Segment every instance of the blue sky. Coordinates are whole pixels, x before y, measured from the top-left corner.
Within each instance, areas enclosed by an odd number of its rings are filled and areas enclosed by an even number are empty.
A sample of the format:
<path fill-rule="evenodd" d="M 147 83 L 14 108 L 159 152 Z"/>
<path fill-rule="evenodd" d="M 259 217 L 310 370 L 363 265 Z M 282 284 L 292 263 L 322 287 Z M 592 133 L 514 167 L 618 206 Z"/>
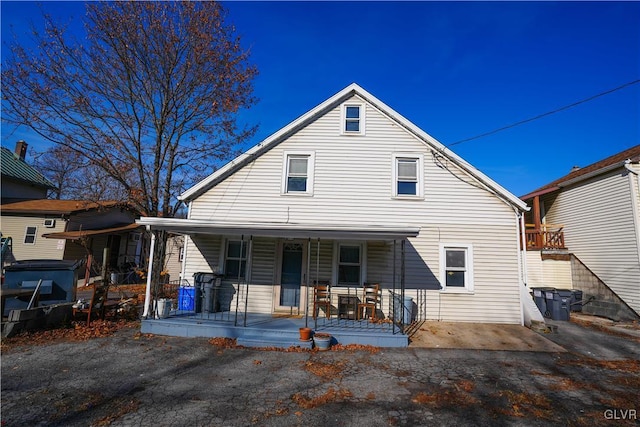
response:
<path fill-rule="evenodd" d="M 640 2 L 336 2 L 225 2 L 229 15 L 260 73 L 255 82 L 255 94 L 261 101 L 241 116 L 244 121 L 261 125 L 259 131 L 246 148 L 262 140 L 351 83 L 358 84 L 445 145 L 454 143 L 573 103 L 640 78 Z M 486 137 L 451 146 L 454 151 L 516 195 L 522 195 L 569 172 L 573 165 L 584 166 L 640 143 L 640 83 L 555 114 Z M 42 22 L 36 3 L 1 1 L 2 41 L 8 40 L 11 28 L 21 36 L 32 22 L 37 26 Z M 44 2 L 44 10 L 77 27 L 84 12 L 82 2 Z M 40 150 L 48 145 L 23 130 L 2 125 L 1 145 L 11 148 L 19 138 Z"/>

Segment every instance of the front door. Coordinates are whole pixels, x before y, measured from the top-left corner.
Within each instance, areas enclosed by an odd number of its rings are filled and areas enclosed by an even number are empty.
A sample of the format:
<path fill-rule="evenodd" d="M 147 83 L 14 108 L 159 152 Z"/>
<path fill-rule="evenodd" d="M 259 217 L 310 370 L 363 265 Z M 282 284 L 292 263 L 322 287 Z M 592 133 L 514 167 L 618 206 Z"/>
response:
<path fill-rule="evenodd" d="M 303 276 L 303 257 L 304 247 L 302 243 L 295 243 L 285 242 L 282 247 L 281 282 L 279 301 L 279 306 L 284 307 L 299 307 L 300 301 L 301 287 Z"/>

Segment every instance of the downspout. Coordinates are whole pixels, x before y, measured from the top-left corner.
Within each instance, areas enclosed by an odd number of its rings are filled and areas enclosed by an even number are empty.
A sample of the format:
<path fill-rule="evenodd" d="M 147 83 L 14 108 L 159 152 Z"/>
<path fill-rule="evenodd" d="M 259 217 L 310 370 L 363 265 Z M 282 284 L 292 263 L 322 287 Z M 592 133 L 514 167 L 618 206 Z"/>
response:
<path fill-rule="evenodd" d="M 186 279 L 186 264 L 187 256 L 188 242 L 191 238 L 190 233 L 189 235 L 185 234 L 184 236 L 183 257 L 182 263 L 181 267 L 180 286 L 183 286 Z M 190 200 L 188 207 L 187 218 L 190 218 L 192 203 Z M 195 282 L 194 285 L 195 287 Z"/>
<path fill-rule="evenodd" d="M 636 193 L 640 193 L 640 174 L 636 171 L 632 169 L 630 165 L 631 163 L 630 159 L 626 159 L 624 165 L 625 169 L 626 169 L 630 172 L 629 177 L 629 182 L 632 206 L 633 214 L 633 219 L 635 228 L 636 236 L 636 246 L 638 254 L 638 261 L 640 264 L 640 206 L 638 206 L 638 198 Z M 631 174 L 636 175 L 637 181 L 637 189 L 634 193 L 634 182 L 633 178 Z"/>
<path fill-rule="evenodd" d="M 149 225 L 147 225 L 147 231 L 151 233 L 151 239 L 149 259 L 148 265 L 147 278 L 144 309 L 142 318 L 147 319 L 149 315 L 150 308 L 151 290 L 151 279 L 153 271 L 153 261 L 155 248 L 155 244 L 156 238 Z"/>
<path fill-rule="evenodd" d="M 516 232 L 519 234 L 519 241 L 517 245 L 518 277 L 518 295 L 520 303 L 520 315 L 521 325 L 525 325 L 524 316 L 524 311 L 522 297 L 522 289 L 519 288 L 526 285 L 524 277 L 526 273 L 525 266 L 526 261 L 523 261 L 527 258 L 522 253 L 523 245 L 522 247 L 523 241 L 523 215 L 514 207 Z"/>

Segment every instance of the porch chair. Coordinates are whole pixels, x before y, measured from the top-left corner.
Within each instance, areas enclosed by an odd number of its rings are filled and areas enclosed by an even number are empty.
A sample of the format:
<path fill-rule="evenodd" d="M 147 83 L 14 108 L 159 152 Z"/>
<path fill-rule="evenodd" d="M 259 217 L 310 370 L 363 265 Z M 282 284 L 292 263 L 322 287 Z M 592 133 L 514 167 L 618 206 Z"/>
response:
<path fill-rule="evenodd" d="M 331 313 L 331 291 L 329 282 L 316 282 L 314 286 L 313 311 L 313 318 L 316 319 L 318 314 L 319 307 L 324 307 L 326 317 L 329 318 Z"/>
<path fill-rule="evenodd" d="M 101 320 L 104 320 L 105 316 L 107 310 L 116 311 L 118 307 L 117 302 L 109 303 L 108 300 L 108 293 L 109 285 L 108 283 L 104 284 L 100 282 L 95 282 L 91 285 L 93 288 L 92 296 L 88 308 L 85 309 L 81 308 L 73 308 L 73 318 L 75 318 L 77 314 L 87 314 L 87 327 L 90 323 L 92 314 L 97 314 Z"/>
<path fill-rule="evenodd" d="M 377 310 L 381 303 L 380 285 L 376 283 L 375 284 L 369 283 L 364 283 L 363 289 L 362 300 L 358 305 L 358 319 L 364 319 L 370 310 L 370 318 L 376 320 Z"/>

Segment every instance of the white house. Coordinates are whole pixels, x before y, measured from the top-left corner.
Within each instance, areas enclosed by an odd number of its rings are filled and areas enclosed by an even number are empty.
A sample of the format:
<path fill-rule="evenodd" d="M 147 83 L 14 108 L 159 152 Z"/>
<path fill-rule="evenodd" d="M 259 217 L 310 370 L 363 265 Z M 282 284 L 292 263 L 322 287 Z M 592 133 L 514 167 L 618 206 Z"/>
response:
<path fill-rule="evenodd" d="M 413 319 L 522 324 L 523 255 L 520 239 L 526 204 L 355 83 L 350 85 L 229 163 L 181 195 L 189 207 L 188 219 L 142 218 L 137 222 L 152 229 L 161 229 L 186 236 L 182 277 L 189 280 L 198 272 L 220 272 L 223 288 L 232 289 L 223 309 L 278 315 L 308 314 L 313 282 L 329 282 L 332 286 L 332 306 L 339 312 L 339 295 L 357 295 L 364 283 L 380 283 L 382 290 L 381 317 L 388 318 L 393 310 L 392 293 L 413 298 Z"/>

